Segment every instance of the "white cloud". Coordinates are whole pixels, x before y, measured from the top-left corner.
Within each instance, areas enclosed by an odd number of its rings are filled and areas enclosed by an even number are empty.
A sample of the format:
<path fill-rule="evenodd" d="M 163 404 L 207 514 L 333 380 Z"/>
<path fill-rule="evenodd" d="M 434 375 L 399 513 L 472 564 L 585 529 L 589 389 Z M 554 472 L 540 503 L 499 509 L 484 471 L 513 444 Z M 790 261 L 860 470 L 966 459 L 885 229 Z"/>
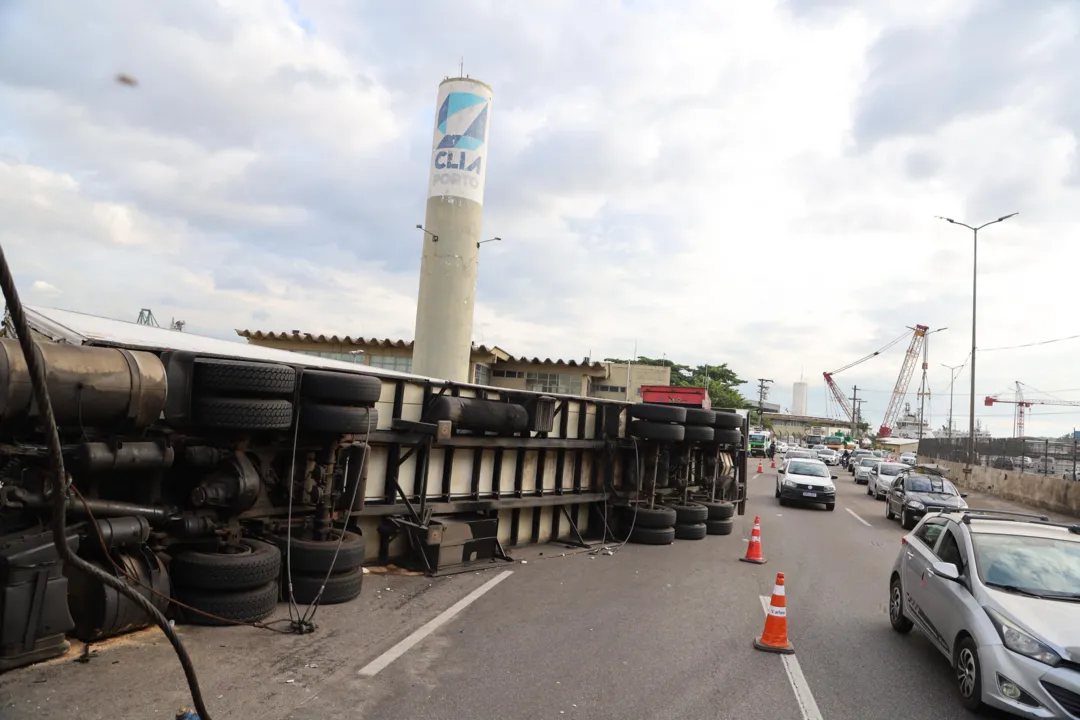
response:
<path fill-rule="evenodd" d="M 0 31 L 0 207 L 0 242 L 37 301 L 131 319 L 142 306 L 188 322 L 188 330 L 229 337 L 235 327 L 412 337 L 420 244 L 413 227 L 422 217 L 435 88 L 463 53 L 467 71 L 495 86 L 484 231 L 505 241 L 483 247 L 475 338 L 526 355 L 578 357 L 639 353 L 695 363 L 726 361 L 743 376 L 777 379 L 774 400 L 790 403 L 790 383 L 804 371 L 812 383 L 811 410 L 825 409 L 820 374 L 871 352 L 916 322 L 949 329 L 931 339 L 931 401 L 935 426 L 943 419 L 949 364 L 961 363 L 970 345 L 970 237 L 932 216 L 953 214 L 973 223 L 1019 209 L 1021 216 L 986 231 L 980 247 L 980 346 L 992 347 L 1073 334 L 1070 273 L 1080 257 L 1071 237 L 1077 200 L 1075 80 L 1046 67 L 1067 66 L 1080 11 L 1058 7 L 1021 24 L 1008 4 L 818 1 L 723 4 L 694 0 L 672 3 L 548 2 L 541 14 L 486 0 L 368 10 L 347 1 L 303 4 L 304 28 L 278 0 L 234 4 L 186 2 L 184 12 L 130 0 L 110 0 L 89 13 L 58 2 L 18 2 Z M 979 355 L 978 399 L 1020 380 L 1051 391 L 1071 389 L 1070 344 Z M 900 346 L 836 377 L 840 384 L 865 386 L 869 418 L 879 421 L 904 352 Z M 968 24 L 986 47 L 1000 34 L 1017 60 L 967 52 L 961 40 Z M 1036 432 L 1062 432 L 1080 417 L 1047 415 L 1028 424 Z M 978 408 L 995 432 L 1008 433 L 1007 408 Z M 897 60 L 917 41 L 929 48 L 920 63 Z M 959 376 L 955 405 L 966 406 L 966 375 Z M 135 89 L 114 82 L 117 71 L 139 79 Z M 447 33 L 448 20 L 464 13 L 473 20 Z"/>

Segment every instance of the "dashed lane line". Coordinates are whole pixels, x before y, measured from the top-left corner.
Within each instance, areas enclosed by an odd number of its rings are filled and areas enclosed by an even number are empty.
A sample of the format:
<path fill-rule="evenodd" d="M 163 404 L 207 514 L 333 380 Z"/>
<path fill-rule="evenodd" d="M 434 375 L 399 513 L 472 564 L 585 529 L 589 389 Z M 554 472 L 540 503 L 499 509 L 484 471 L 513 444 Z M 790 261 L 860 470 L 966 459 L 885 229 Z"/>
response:
<path fill-rule="evenodd" d="M 464 609 L 513 573 L 512 571 L 504 571 L 477 588 L 446 610 L 375 659 L 359 671 L 360 676 L 373 677 L 386 667 L 444 624 L 448 622 Z"/>
<path fill-rule="evenodd" d="M 780 655 L 785 671 L 792 689 L 803 720 L 824 720 L 821 712 L 813 696 L 796 655 Z M 763 609 L 767 614 L 771 598 L 767 596 L 759 596 Z"/>
<path fill-rule="evenodd" d="M 845 508 L 845 510 L 861 523 L 868 527 L 873 527 L 871 524 L 849 508 Z"/>

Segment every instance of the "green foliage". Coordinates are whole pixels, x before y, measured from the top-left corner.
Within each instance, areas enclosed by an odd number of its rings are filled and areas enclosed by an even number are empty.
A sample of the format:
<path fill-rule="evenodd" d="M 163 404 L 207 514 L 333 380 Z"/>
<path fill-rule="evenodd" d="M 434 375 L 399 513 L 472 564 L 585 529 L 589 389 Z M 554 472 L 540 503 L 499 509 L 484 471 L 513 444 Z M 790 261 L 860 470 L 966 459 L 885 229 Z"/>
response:
<path fill-rule="evenodd" d="M 639 356 L 633 364 L 671 368 L 670 386 L 681 387 L 703 387 L 708 389 L 711 403 L 713 408 L 732 408 L 741 409 L 749 407 L 750 403 L 740 394 L 736 388 L 746 382 L 725 364 L 691 366 L 679 364 L 665 358 L 659 359 Z M 605 362 L 625 364 L 626 359 L 606 358 Z"/>

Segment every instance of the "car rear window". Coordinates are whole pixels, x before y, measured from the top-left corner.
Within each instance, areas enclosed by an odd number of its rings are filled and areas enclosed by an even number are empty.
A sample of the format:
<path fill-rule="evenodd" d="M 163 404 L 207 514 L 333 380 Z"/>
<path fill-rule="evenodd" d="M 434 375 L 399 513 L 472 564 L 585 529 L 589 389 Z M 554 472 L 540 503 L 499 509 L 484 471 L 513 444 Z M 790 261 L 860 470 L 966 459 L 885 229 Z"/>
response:
<path fill-rule="evenodd" d="M 880 463 L 878 466 L 878 471 L 879 475 L 894 476 L 907 469 L 907 465 L 896 463 Z"/>
<path fill-rule="evenodd" d="M 957 495 L 959 494 L 953 485 L 949 482 L 940 478 L 930 476 L 914 475 L 909 475 L 905 482 L 905 489 L 910 492 L 942 494 L 949 495 Z"/>
<path fill-rule="evenodd" d="M 860 460 L 859 466 L 863 467 L 870 467 L 880 462 L 878 458 L 864 458 Z"/>

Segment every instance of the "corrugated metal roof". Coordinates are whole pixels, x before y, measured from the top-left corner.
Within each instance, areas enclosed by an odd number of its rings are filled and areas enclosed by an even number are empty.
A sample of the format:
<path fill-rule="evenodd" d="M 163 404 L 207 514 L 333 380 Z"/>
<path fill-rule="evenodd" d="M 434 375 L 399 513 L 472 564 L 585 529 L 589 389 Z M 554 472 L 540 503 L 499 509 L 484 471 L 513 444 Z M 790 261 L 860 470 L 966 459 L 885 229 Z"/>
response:
<path fill-rule="evenodd" d="M 239 329 L 235 332 L 241 337 L 251 340 L 267 340 L 337 344 L 368 348 L 398 348 L 407 349 L 413 347 L 413 341 L 385 338 L 373 338 L 318 334 L 299 332 L 281 332 Z M 473 350 L 480 353 L 496 355 L 496 363 L 515 363 L 559 367 L 579 367 L 594 370 L 606 370 L 605 363 L 557 359 L 520 356 L 512 356 L 497 346 L 474 345 Z"/>

